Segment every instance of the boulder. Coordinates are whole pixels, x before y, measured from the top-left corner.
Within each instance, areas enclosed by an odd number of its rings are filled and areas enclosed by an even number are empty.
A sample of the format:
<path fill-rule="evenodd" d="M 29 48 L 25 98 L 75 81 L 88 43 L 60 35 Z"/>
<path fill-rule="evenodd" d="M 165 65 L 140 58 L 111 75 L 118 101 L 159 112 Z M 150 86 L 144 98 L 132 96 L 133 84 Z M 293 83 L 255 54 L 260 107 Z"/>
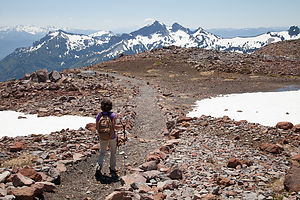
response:
<path fill-rule="evenodd" d="M 167 181 L 159 182 L 158 181 L 157 187 L 159 191 L 168 190 L 173 190 L 177 188 L 178 188 L 179 184 L 179 181 L 177 180 L 165 180 Z"/>
<path fill-rule="evenodd" d="M 61 80 L 61 76 L 62 77 L 60 73 L 55 70 L 53 70 L 49 75 L 49 79 L 53 82 L 57 82 L 60 78 Z"/>
<path fill-rule="evenodd" d="M 25 149 L 25 144 L 20 142 L 17 142 L 15 143 L 10 146 L 9 147 L 10 152 L 17 152 L 22 150 Z"/>
<path fill-rule="evenodd" d="M 174 130 L 169 134 L 171 138 L 177 139 L 180 138 L 180 132 L 182 131 L 178 130 L 174 129 L 176 130 Z"/>
<path fill-rule="evenodd" d="M 96 132 L 96 123 L 90 123 L 86 124 L 85 128 L 93 132 Z"/>
<path fill-rule="evenodd" d="M 140 195 L 133 193 L 135 192 L 127 191 L 115 191 L 109 195 L 104 199 L 107 200 L 139 200 L 141 199 Z"/>
<path fill-rule="evenodd" d="M 168 176 L 168 177 L 172 179 L 178 179 L 176 180 L 182 179 L 182 171 L 177 167 L 176 167 L 172 169 L 171 170 Z"/>
<path fill-rule="evenodd" d="M 2 183 L 6 181 L 7 179 L 11 174 L 11 172 L 7 171 L 5 171 L 1 173 L 0 176 L 0 183 Z"/>
<path fill-rule="evenodd" d="M 267 152 L 275 154 L 280 154 L 283 149 L 277 145 L 268 143 L 264 143 L 260 145 L 260 149 Z"/>
<path fill-rule="evenodd" d="M 163 152 L 158 149 L 156 149 L 156 150 L 152 152 L 147 156 L 146 161 L 149 161 L 154 160 L 158 162 L 159 162 L 166 159 L 167 156 L 166 153 Z"/>
<path fill-rule="evenodd" d="M 225 177 L 219 176 L 217 179 L 217 184 L 225 187 L 229 186 L 234 184 L 234 182 L 230 180 L 230 179 Z"/>
<path fill-rule="evenodd" d="M 158 165 L 157 161 L 151 161 L 147 162 L 141 165 L 140 168 L 145 171 L 156 170 L 157 170 L 157 163 Z"/>
<path fill-rule="evenodd" d="M 131 185 L 133 183 L 146 183 L 146 178 L 140 174 L 139 173 L 136 173 L 128 175 L 121 177 L 121 179 L 120 180 L 122 185 Z"/>
<path fill-rule="evenodd" d="M 152 171 L 147 171 L 142 173 L 143 176 L 148 180 L 149 180 L 153 179 L 158 178 L 161 173 L 160 171 L 156 170 L 150 170 Z"/>
<path fill-rule="evenodd" d="M 186 121 L 190 121 L 194 119 L 191 117 L 181 117 L 177 119 L 177 123 L 180 123 Z"/>
<path fill-rule="evenodd" d="M 285 189 L 289 191 L 300 192 L 300 166 L 293 165 L 289 170 L 286 175 L 285 177 L 284 184 Z"/>
<path fill-rule="evenodd" d="M 232 158 L 228 160 L 227 167 L 230 168 L 235 168 L 239 165 L 243 165 L 242 164 L 239 160 L 235 158 Z"/>
<path fill-rule="evenodd" d="M 12 189 L 12 194 L 17 198 L 15 199 L 24 200 L 31 200 L 35 199 L 35 197 L 40 195 L 41 193 L 42 195 L 42 190 L 38 188 L 32 187 L 20 187 Z"/>
<path fill-rule="evenodd" d="M 292 129 L 293 128 L 293 124 L 290 122 L 279 122 L 276 124 L 276 128 L 284 129 L 285 130 Z"/>
<path fill-rule="evenodd" d="M 131 186 L 135 191 L 136 189 L 138 193 L 147 193 L 151 191 L 152 191 L 151 187 L 150 187 L 145 183 L 132 183 Z"/>
<path fill-rule="evenodd" d="M 33 72 L 30 77 L 30 80 L 33 82 L 38 82 L 38 78 L 36 72 Z"/>
<path fill-rule="evenodd" d="M 296 124 L 296 126 L 295 124 L 292 130 L 297 133 L 299 133 L 300 131 L 300 124 Z"/>
<path fill-rule="evenodd" d="M 48 72 L 47 69 L 40 69 L 42 70 L 38 70 L 35 72 L 37 76 L 38 82 L 47 82 L 45 81 L 49 80 Z"/>
<path fill-rule="evenodd" d="M 58 162 L 56 167 L 59 171 L 60 172 L 66 172 L 67 170 L 67 169 L 64 163 L 60 162 Z"/>
<path fill-rule="evenodd" d="M 18 172 L 25 176 L 32 179 L 33 180 L 37 182 L 42 180 L 42 178 L 41 174 L 34 170 L 33 168 L 27 166 L 25 167 Z"/>
<path fill-rule="evenodd" d="M 147 162 L 154 161 L 157 163 L 159 163 L 161 159 L 158 155 L 149 154 L 146 158 L 146 160 Z"/>
<path fill-rule="evenodd" d="M 55 184 L 50 182 L 36 182 L 36 183 L 32 185 L 32 187 L 37 188 L 43 191 L 48 192 L 54 192 L 54 191 L 56 188 Z"/>
<path fill-rule="evenodd" d="M 167 154 L 171 153 L 172 149 L 172 146 L 164 145 L 160 147 L 159 150 L 165 153 L 166 154 Z"/>
<path fill-rule="evenodd" d="M 48 171 L 48 175 L 52 178 L 52 182 L 57 185 L 59 185 L 61 183 L 61 179 L 60 170 L 56 168 L 52 168 Z"/>
<path fill-rule="evenodd" d="M 12 179 L 12 182 L 15 187 L 25 186 L 29 186 L 33 184 L 34 182 L 33 180 L 25 176 L 20 173 L 18 173 L 14 175 Z"/>
<path fill-rule="evenodd" d="M 169 131 L 171 129 L 174 128 L 175 124 L 175 121 L 173 120 L 171 121 L 166 122 L 166 126 Z"/>

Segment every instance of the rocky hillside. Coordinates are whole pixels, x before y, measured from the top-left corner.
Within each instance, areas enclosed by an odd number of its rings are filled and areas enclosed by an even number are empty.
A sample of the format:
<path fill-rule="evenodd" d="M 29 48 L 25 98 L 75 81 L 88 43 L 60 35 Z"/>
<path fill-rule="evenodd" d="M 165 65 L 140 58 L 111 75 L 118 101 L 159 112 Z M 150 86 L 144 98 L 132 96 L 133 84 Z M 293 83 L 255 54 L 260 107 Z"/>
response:
<path fill-rule="evenodd" d="M 299 59 L 300 57 L 300 39 L 296 39 L 298 40 L 284 41 L 272 44 L 270 44 L 266 46 L 261 48 L 255 52 L 253 53 L 256 55 L 267 55 L 281 57 L 288 57 L 293 59 Z"/>
<path fill-rule="evenodd" d="M 58 116 L 68 114 L 84 116 L 95 116 L 99 110 L 99 103 L 103 97 L 110 97 L 114 103 L 114 111 L 118 114 L 118 118 L 126 122 L 127 138 L 121 137 L 121 144 L 126 139 L 126 146 L 119 149 L 117 157 L 117 167 L 121 180 L 116 182 L 109 179 L 107 161 L 104 172 L 107 177 L 106 181 L 100 181 L 94 177 L 94 169 L 98 154 L 99 146 L 95 131 L 95 124 L 90 124 L 77 130 L 66 129 L 46 135 L 32 135 L 12 138 L 8 136 L 0 138 L 0 168 L 0 196 L 10 199 L 91 199 L 151 199 L 282 199 L 286 198 L 295 200 L 300 197 L 299 125 L 283 122 L 274 127 L 268 127 L 242 120 L 234 121 L 227 117 L 217 118 L 206 116 L 191 118 L 185 116 L 196 100 L 227 93 L 272 91 L 290 85 L 300 85 L 298 61 L 294 59 L 255 55 L 246 55 L 193 48 L 181 48 L 173 46 L 134 55 L 122 56 L 115 60 L 80 69 L 69 69 L 62 72 L 39 70 L 20 79 L 0 83 L 0 110 L 13 110 L 29 113 L 36 113 L 41 117 L 49 115 Z M 123 133 L 118 123 L 118 133 Z"/>

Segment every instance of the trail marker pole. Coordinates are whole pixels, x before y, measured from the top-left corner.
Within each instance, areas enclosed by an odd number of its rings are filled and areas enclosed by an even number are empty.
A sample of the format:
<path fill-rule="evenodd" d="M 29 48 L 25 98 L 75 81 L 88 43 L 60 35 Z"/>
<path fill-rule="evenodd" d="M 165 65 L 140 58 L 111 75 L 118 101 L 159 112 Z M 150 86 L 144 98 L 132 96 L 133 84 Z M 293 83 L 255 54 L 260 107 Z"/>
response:
<path fill-rule="evenodd" d="M 123 131 L 124 143 L 124 175 L 126 175 L 126 143 L 125 145 L 126 141 L 126 130 L 125 129 L 126 123 L 122 123 L 123 127 Z"/>

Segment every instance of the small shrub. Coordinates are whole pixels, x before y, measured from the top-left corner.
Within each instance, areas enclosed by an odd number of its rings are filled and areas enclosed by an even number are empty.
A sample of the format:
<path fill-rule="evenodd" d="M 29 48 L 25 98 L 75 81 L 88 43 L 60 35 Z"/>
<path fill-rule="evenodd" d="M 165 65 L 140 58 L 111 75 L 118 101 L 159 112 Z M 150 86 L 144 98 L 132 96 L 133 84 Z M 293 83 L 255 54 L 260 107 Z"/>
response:
<path fill-rule="evenodd" d="M 29 165 L 29 166 L 33 164 L 32 160 L 33 160 L 34 157 L 31 155 L 27 153 L 24 153 L 19 156 L 18 157 L 3 161 L 3 164 L 2 162 L 1 167 L 9 168 L 16 167 L 22 167 L 28 165 Z"/>

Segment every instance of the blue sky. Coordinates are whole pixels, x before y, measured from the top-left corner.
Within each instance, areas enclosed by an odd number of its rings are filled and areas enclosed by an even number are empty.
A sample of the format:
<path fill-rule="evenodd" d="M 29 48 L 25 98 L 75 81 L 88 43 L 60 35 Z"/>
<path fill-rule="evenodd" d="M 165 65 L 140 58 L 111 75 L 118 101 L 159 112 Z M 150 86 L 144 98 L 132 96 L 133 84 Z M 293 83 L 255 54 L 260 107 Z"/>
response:
<path fill-rule="evenodd" d="M 245 28 L 268 27 L 275 27 L 296 25 L 300 25 L 300 0 L 153 0 L 149 1 L 137 0 L 113 0 L 109 1 L 99 0 L 52 0 L 48 1 L 42 0 L 0 0 L 0 26 L 29 25 L 33 25 L 45 27 L 49 25 L 53 26 L 86 29 L 103 30 L 112 31 L 130 28 L 135 29 L 154 19 L 170 25 L 176 22 L 184 26 L 192 29 L 202 27 L 205 29 L 216 28 Z"/>

